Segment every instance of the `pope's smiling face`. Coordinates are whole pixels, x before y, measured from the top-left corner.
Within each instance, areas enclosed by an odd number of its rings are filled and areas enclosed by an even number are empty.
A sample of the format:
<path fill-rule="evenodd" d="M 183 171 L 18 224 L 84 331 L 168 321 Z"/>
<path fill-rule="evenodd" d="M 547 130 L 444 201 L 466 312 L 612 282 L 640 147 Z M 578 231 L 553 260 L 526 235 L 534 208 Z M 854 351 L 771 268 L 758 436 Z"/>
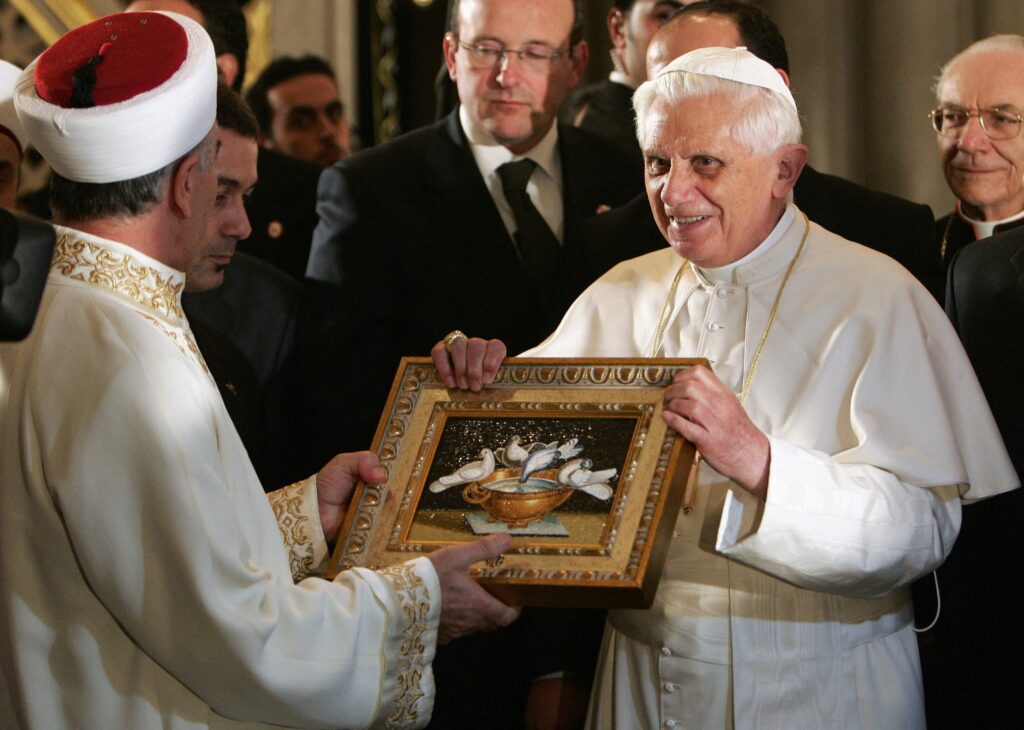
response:
<path fill-rule="evenodd" d="M 763 155 L 755 154 L 731 138 L 730 131 L 743 112 L 727 95 L 717 93 L 709 96 L 690 98 L 674 104 L 662 99 L 655 100 L 645 118 L 643 140 L 647 193 L 657 225 L 673 249 L 682 257 L 702 267 L 718 267 L 737 261 L 754 249 L 766 238 L 781 217 L 789 187 L 780 180 L 780 167 L 786 148 Z"/>

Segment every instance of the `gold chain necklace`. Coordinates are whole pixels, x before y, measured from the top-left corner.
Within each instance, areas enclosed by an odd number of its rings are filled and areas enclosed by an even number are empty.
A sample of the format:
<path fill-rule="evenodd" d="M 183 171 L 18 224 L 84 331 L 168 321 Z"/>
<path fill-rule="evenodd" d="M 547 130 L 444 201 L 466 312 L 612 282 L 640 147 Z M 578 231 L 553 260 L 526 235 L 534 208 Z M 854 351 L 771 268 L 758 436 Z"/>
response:
<path fill-rule="evenodd" d="M 809 231 L 810 224 L 807 215 L 803 214 L 805 229 L 797 251 L 787 268 L 772 306 L 767 323 L 753 356 L 739 399 L 741 405 L 745 404 L 757 366 L 776 317 L 784 291 L 797 262 L 805 246 Z M 684 261 L 677 272 L 671 285 L 659 318 L 649 356 L 654 358 L 661 346 L 661 342 L 671 308 L 684 268 L 689 262 Z M 689 481 L 684 494 L 683 507 L 684 513 L 689 513 L 694 507 L 696 496 L 696 474 L 700 464 L 701 457 L 698 452 L 693 469 L 693 477 Z"/>

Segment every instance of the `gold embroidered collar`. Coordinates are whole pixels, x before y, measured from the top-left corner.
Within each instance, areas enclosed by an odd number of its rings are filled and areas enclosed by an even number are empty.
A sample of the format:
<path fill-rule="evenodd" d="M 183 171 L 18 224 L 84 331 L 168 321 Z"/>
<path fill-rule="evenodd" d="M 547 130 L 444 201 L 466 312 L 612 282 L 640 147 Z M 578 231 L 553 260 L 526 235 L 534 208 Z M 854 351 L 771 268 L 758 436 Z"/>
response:
<path fill-rule="evenodd" d="M 58 236 L 50 271 L 70 279 L 106 289 L 139 305 L 164 318 L 175 319 L 180 324 L 185 318 L 180 304 L 184 283 L 184 274 L 157 262 L 127 246 L 69 229 L 57 227 Z"/>

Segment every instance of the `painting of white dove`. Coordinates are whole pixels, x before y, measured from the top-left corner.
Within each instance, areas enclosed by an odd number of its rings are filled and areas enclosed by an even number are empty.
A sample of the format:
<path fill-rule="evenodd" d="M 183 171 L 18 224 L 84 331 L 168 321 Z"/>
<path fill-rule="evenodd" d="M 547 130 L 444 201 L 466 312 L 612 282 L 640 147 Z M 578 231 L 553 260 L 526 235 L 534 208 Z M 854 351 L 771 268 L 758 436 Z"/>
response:
<path fill-rule="evenodd" d="M 489 448 L 483 448 L 480 452 L 480 460 L 467 463 L 452 473 L 441 477 L 430 484 L 429 489 L 433 493 L 441 492 L 453 486 L 479 481 L 485 479 L 493 473 L 496 466 L 495 453 Z"/>

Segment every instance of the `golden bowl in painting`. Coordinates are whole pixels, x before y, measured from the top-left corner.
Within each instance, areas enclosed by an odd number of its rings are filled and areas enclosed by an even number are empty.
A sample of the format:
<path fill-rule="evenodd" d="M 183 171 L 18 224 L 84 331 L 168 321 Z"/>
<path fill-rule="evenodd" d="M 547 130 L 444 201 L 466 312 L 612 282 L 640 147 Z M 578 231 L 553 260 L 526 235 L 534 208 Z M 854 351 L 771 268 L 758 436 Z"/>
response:
<path fill-rule="evenodd" d="M 509 529 L 526 527 L 529 523 L 538 521 L 563 504 L 571 495 L 574 490 L 560 485 L 556 479 L 557 469 L 542 470 L 531 474 L 525 483 L 520 484 L 520 469 L 498 469 L 486 478 L 468 485 L 463 490 L 463 498 L 469 503 L 481 506 L 487 513 L 491 521 L 505 523 Z"/>

